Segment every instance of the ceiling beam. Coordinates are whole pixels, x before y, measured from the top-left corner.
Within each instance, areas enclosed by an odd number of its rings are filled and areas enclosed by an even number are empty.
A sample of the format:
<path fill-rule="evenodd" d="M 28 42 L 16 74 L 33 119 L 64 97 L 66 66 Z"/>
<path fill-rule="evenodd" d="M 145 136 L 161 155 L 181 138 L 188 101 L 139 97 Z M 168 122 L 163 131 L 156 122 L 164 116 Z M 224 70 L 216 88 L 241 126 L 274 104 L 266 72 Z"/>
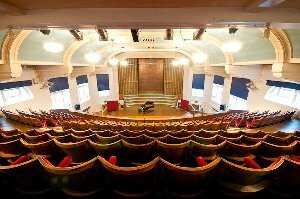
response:
<path fill-rule="evenodd" d="M 24 10 L 21 9 L 17 7 L 10 5 L 6 3 L 0 2 L 0 10 L 1 10 L 9 14 L 10 15 L 16 16 L 20 15 L 24 15 L 25 14 Z"/>
<path fill-rule="evenodd" d="M 280 4 L 288 0 L 256 0 L 250 4 L 246 9 L 246 11 L 252 12 L 256 12 L 262 9 L 270 8 Z"/>
<path fill-rule="evenodd" d="M 83 33 L 76 29 L 72 29 L 68 31 L 74 36 L 74 38 L 78 41 L 84 40 L 83 39 Z"/>
<path fill-rule="evenodd" d="M 99 35 L 99 41 L 108 41 L 108 34 L 106 29 L 102 29 L 97 27 L 97 31 Z"/>
<path fill-rule="evenodd" d="M 132 37 L 134 42 L 139 42 L 139 31 L 138 33 L 139 29 L 131 29 L 131 31 Z"/>
<path fill-rule="evenodd" d="M 173 29 L 166 29 L 166 33 L 164 39 L 167 40 L 173 40 Z"/>
<path fill-rule="evenodd" d="M 148 28 L 153 29 L 177 28 L 214 27 L 228 27 L 228 25 L 233 25 L 236 27 L 244 26 L 249 27 L 265 27 L 267 22 L 271 22 L 271 27 L 276 27 L 281 28 L 288 27 L 292 29 L 300 28 L 300 14 L 299 9 L 293 8 L 286 9 L 276 7 L 268 10 L 268 12 L 259 12 L 254 14 L 249 12 L 245 12 L 245 8 L 229 7 L 201 7 L 197 8 L 171 8 L 167 9 L 155 8 L 145 9 L 141 8 L 115 9 L 98 8 L 92 9 L 66 9 L 26 10 L 26 15 L 20 16 L 13 16 L 1 14 L 0 29 L 5 29 L 8 27 L 19 29 L 56 28 L 70 29 L 77 28 L 83 29 L 100 27 L 106 29 L 118 29 L 123 28 L 130 29 L 135 28 L 144 29 Z M 114 17 L 111 17 L 111 13 L 114 13 Z"/>
<path fill-rule="evenodd" d="M 201 37 L 205 31 L 205 28 L 199 28 L 201 29 L 197 29 L 196 33 L 195 31 L 193 35 L 193 40 L 200 40 Z"/>

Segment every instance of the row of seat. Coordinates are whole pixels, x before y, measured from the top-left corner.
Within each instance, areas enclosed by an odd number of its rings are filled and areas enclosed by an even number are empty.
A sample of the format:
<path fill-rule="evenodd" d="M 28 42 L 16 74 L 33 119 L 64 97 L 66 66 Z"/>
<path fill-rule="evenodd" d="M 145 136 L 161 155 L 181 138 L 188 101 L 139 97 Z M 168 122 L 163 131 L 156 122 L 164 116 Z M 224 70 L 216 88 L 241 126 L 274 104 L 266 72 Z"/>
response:
<path fill-rule="evenodd" d="M 18 110 L 19 115 L 10 111 L 1 110 L 7 118 L 16 122 L 27 125 L 35 127 L 46 127 L 48 126 L 55 127 L 59 125 L 59 120 L 53 117 L 37 116 L 23 112 Z"/>
<path fill-rule="evenodd" d="M 68 155 L 72 157 L 75 162 L 79 163 L 88 160 L 97 155 L 107 157 L 108 155 L 123 154 L 125 150 L 128 155 L 135 152 L 136 156 L 131 156 L 142 162 L 147 161 L 158 155 L 175 164 L 180 164 L 186 160 L 190 156 L 202 156 L 206 159 L 211 159 L 218 155 L 232 159 L 239 160 L 246 156 L 259 156 L 268 159 L 273 159 L 279 156 L 288 155 L 300 156 L 300 144 L 299 137 L 294 136 L 278 137 L 271 135 L 267 135 L 261 138 L 255 138 L 242 135 L 238 137 L 225 137 L 221 135 L 215 135 L 211 137 L 201 137 L 197 135 L 192 135 L 185 137 L 175 137 L 171 135 L 167 135 L 160 137 L 155 137 L 144 134 L 132 137 L 125 136 L 121 134 L 117 134 L 113 136 L 107 137 L 96 134 L 85 136 L 79 136 L 72 134 L 61 136 L 53 136 L 47 133 L 35 136 L 16 137 L 14 140 L 0 143 L 0 157 L 11 159 L 26 154 L 30 154 L 34 157 L 38 155 L 49 157 L 55 156 L 60 157 Z M 18 135 L 24 136 L 23 133 Z"/>
<path fill-rule="evenodd" d="M 230 114 L 223 117 L 223 120 L 227 121 L 229 120 L 231 121 L 231 125 L 236 127 L 243 128 L 241 127 L 254 128 L 262 127 L 264 126 L 276 124 L 291 119 L 292 115 L 296 112 L 294 111 L 289 111 L 281 113 L 281 111 L 277 111 L 273 112 L 266 111 L 262 113 L 256 112 L 250 113 L 246 112 L 235 114 Z"/>
<path fill-rule="evenodd" d="M 80 137 L 84 137 L 94 135 L 96 134 L 103 137 L 111 137 L 117 135 L 121 135 L 129 137 L 133 137 L 138 136 L 144 134 L 153 137 L 162 137 L 166 135 L 171 135 L 175 137 L 187 137 L 191 135 L 196 135 L 200 137 L 209 138 L 218 135 L 223 137 L 232 138 L 239 138 L 240 136 L 244 136 L 254 138 L 264 138 L 265 136 L 269 136 L 280 137 L 281 139 L 294 137 L 295 140 L 300 137 L 300 132 L 296 131 L 292 133 L 287 133 L 279 131 L 272 133 L 261 131 L 252 132 L 244 131 L 240 131 L 228 132 L 223 130 L 213 131 L 209 131 L 201 129 L 201 130 L 192 131 L 181 129 L 183 130 L 171 130 L 153 131 L 145 129 L 140 131 L 128 130 L 114 131 L 109 129 L 107 130 L 97 131 L 90 129 L 82 131 L 78 131 L 73 129 L 64 130 L 44 129 L 34 129 L 28 130 L 23 132 L 18 129 L 14 129 L 6 131 L 0 129 L 0 141 L 11 141 L 18 138 L 30 137 L 35 136 L 39 136 L 46 133 L 52 136 L 62 136 L 70 134 Z"/>
<path fill-rule="evenodd" d="M 45 126 L 46 124 L 49 126 L 56 126 L 60 124 L 66 128 L 73 128 L 78 130 L 82 130 L 90 128 L 97 129 L 103 129 L 103 126 L 117 126 L 124 129 L 129 128 L 132 126 L 139 128 L 144 127 L 150 129 L 150 128 L 161 129 L 161 130 L 166 129 L 174 128 L 173 126 L 183 125 L 185 126 L 190 125 L 194 125 L 193 129 L 199 129 L 203 128 L 209 130 L 227 129 L 230 123 L 230 121 L 213 122 L 206 119 L 206 117 L 188 118 L 183 118 L 175 121 L 169 120 L 164 122 L 160 121 L 145 123 L 143 121 L 137 120 L 127 121 L 129 120 L 115 120 L 111 118 L 76 113 L 70 112 L 67 113 L 61 112 L 50 111 L 49 113 L 42 111 L 40 113 L 31 110 L 31 113 L 27 113 L 21 110 L 17 110 L 18 114 L 8 111 L 3 110 L 3 114 L 8 115 L 8 118 L 14 119 L 16 122 L 15 118 L 19 117 L 25 118 L 24 124 L 33 125 L 38 125 L 26 122 L 26 118 L 34 118 L 40 121 L 39 126 Z M 212 115 L 207 118 L 218 117 L 218 115 Z M 221 115 L 226 115 L 225 113 Z"/>
<path fill-rule="evenodd" d="M 41 157 L 36 157 L 16 165 L 4 165 L 0 166 L 1 179 L 0 183 L 7 182 L 18 191 L 29 194 L 38 194 L 48 191 L 53 187 L 58 188 L 65 193 L 72 196 L 87 196 L 108 189 L 117 195 L 129 198 L 143 198 L 147 196 L 155 197 L 159 192 L 169 195 L 173 198 L 192 198 L 202 195 L 214 187 L 221 187 L 229 195 L 233 194 L 246 195 L 259 192 L 266 189 L 270 191 L 276 190 L 278 192 L 285 194 L 295 195 L 299 194 L 300 182 L 300 164 L 299 159 L 284 157 L 279 157 L 274 161 L 269 161 L 257 158 L 253 160 L 246 158 L 244 160 L 256 162 L 262 167 L 256 168 L 252 168 L 250 164 L 239 163 L 223 158 L 217 157 L 200 165 L 195 162 L 192 164 L 183 166 L 174 164 L 160 157 L 157 157 L 141 165 L 120 165 L 118 155 L 113 165 L 107 158 L 98 156 L 80 164 L 72 164 L 67 167 L 59 167 L 53 166 L 53 162 Z"/>

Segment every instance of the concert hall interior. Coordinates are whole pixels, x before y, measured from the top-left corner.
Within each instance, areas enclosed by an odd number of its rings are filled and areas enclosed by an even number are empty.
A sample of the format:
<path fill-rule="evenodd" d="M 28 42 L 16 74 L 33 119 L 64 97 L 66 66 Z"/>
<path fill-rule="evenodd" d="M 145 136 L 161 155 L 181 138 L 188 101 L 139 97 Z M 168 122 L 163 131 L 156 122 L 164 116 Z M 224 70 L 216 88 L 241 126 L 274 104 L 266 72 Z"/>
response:
<path fill-rule="evenodd" d="M 176 198 L 296 198 L 300 196 L 300 0 L 292 0 L 111 0 L 107 1 L 91 0 L 52 0 L 47 1 L 25 0 L 0 0 L 0 198 L 42 199 L 47 198 L 80 198 L 84 199 L 105 198 L 157 198 L 161 199 Z"/>

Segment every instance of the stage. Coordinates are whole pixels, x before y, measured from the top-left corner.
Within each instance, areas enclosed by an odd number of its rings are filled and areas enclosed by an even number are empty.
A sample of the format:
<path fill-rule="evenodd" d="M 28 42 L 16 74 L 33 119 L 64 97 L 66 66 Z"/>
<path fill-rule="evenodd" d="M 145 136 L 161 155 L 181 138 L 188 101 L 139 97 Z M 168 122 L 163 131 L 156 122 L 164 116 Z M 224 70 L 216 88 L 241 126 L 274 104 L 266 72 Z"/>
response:
<path fill-rule="evenodd" d="M 158 104 L 153 106 L 155 107 L 151 110 L 146 112 L 141 112 L 139 111 L 140 105 L 133 105 L 130 107 L 123 108 L 117 111 L 103 113 L 103 116 L 115 118 L 134 119 L 138 119 L 145 120 L 149 119 L 150 120 L 164 120 L 171 119 L 190 118 L 194 116 L 190 113 L 190 112 L 166 105 L 165 105 Z"/>

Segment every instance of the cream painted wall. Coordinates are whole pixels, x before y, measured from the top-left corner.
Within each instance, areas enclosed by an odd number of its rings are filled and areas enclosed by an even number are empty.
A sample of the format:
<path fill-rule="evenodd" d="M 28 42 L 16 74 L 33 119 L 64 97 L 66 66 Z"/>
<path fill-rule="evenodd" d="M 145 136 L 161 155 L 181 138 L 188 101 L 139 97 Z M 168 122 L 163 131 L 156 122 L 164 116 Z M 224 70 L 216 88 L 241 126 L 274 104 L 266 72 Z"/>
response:
<path fill-rule="evenodd" d="M 271 80 L 284 81 L 284 80 L 275 78 L 271 70 L 271 66 L 255 65 L 250 69 L 248 68 L 251 66 L 242 67 L 244 66 L 239 66 L 235 67 L 234 75 L 225 78 L 224 82 L 224 86 L 222 98 L 222 104 L 229 105 L 230 91 L 232 79 L 232 76 L 238 77 L 249 78 L 254 82 L 258 89 L 257 91 L 249 91 L 247 106 L 249 111 L 263 111 L 268 110 L 273 111 L 280 110 L 285 111 L 294 110 L 294 108 L 272 102 L 264 99 L 264 97 L 269 88 L 266 84 L 266 80 Z M 188 85 L 184 85 L 183 88 L 184 98 L 192 101 L 196 100 L 203 104 L 207 113 L 211 113 L 211 108 L 219 109 L 219 105 L 211 100 L 211 95 L 213 83 L 213 75 L 206 74 L 205 78 L 204 91 L 204 98 L 194 97 L 191 95 L 193 74 L 197 73 L 202 74 L 205 72 L 200 68 L 195 68 L 191 67 L 189 68 L 185 68 L 184 73 L 184 83 L 187 83 Z"/>
<path fill-rule="evenodd" d="M 90 106 L 90 112 L 99 112 L 101 109 L 101 105 L 107 100 L 117 100 L 119 91 L 118 86 L 118 71 L 116 67 L 104 67 L 102 68 L 97 68 L 94 74 L 88 75 L 88 80 L 90 96 L 90 100 L 80 105 L 82 110 Z M 293 110 L 293 108 L 265 100 L 263 99 L 269 87 L 265 85 L 266 79 L 277 80 L 272 76 L 271 66 L 261 66 L 256 69 L 263 72 L 257 73 L 253 71 L 249 74 L 245 71 L 239 71 L 239 77 L 251 78 L 259 89 L 256 91 L 250 91 L 249 93 L 247 106 L 250 111 L 279 110 L 287 111 L 288 110 Z M 193 97 L 191 91 L 193 74 L 196 73 L 204 74 L 204 68 L 184 67 L 183 92 L 183 97 L 191 102 L 196 100 L 201 103 L 205 103 L 205 112 L 211 112 L 211 107 L 219 108 L 219 105 L 211 101 L 211 96 L 213 81 L 213 75 L 206 75 L 204 89 L 204 97 L 202 98 Z M 30 87 L 30 89 L 34 96 L 35 99 L 4 107 L 6 109 L 11 110 L 20 109 L 25 110 L 29 109 L 38 110 L 47 110 L 51 109 L 51 96 L 48 89 L 40 89 L 41 84 L 37 84 Z M 110 94 L 109 96 L 99 98 L 98 92 L 96 74 L 109 74 Z M 73 109 L 74 111 L 74 105 L 79 102 L 76 78 L 69 78 L 70 95 Z M 224 87 L 222 99 L 222 104 L 229 104 L 229 100 L 231 83 L 231 77 L 226 77 L 224 83 Z M 36 78 L 34 70 L 31 68 L 23 68 L 22 77 L 11 80 L 12 81 L 21 81 Z M 257 77 L 252 75 L 257 74 Z"/>
<path fill-rule="evenodd" d="M 51 109 L 51 100 L 50 91 L 47 89 L 39 89 L 41 88 L 41 84 L 35 84 L 29 87 L 34 96 L 34 99 L 26 101 L 11 105 L 3 107 L 7 110 L 11 110 L 14 111 L 15 109 L 28 110 L 28 109 L 37 110 L 41 109 L 42 110 L 47 110 Z M 10 80 L 11 81 L 19 81 L 30 80 L 36 77 L 33 69 L 31 68 L 23 68 L 23 72 L 21 77 Z"/>

